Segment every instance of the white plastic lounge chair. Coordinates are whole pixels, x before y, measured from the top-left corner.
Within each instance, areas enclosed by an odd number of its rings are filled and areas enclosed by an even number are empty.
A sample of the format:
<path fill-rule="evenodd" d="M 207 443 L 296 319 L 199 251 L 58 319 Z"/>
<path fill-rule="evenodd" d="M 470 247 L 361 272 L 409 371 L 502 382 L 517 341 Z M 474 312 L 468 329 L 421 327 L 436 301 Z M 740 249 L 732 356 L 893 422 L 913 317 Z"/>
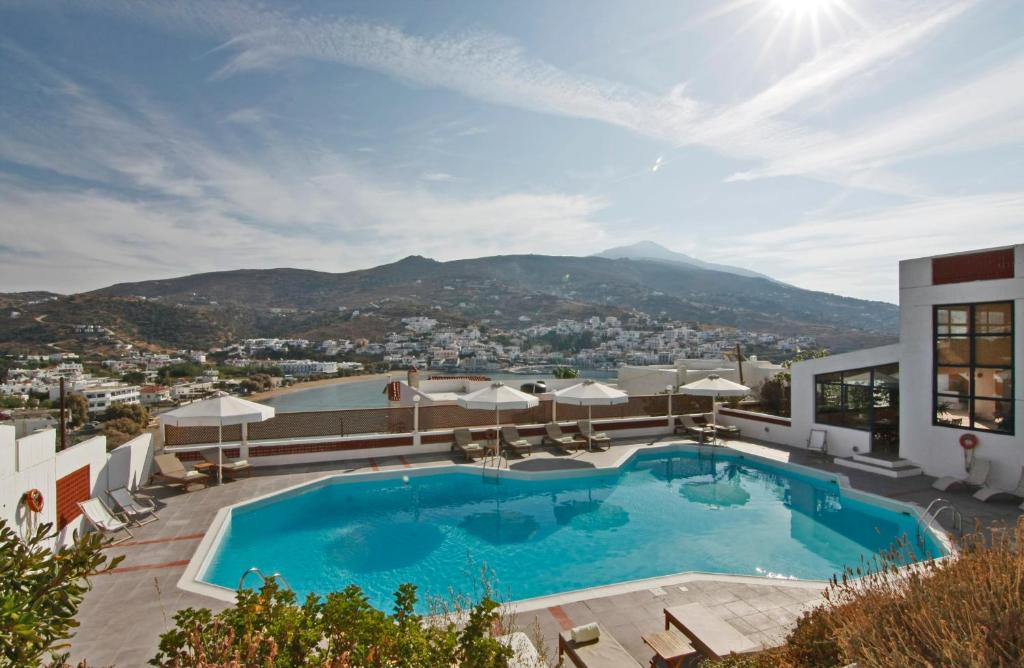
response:
<path fill-rule="evenodd" d="M 219 457 L 216 450 L 203 450 L 201 453 L 204 460 L 216 466 L 220 467 L 223 475 L 230 478 L 235 478 L 241 472 L 251 473 L 251 464 L 246 459 L 229 459 L 225 457 Z"/>
<path fill-rule="evenodd" d="M 640 668 L 641 666 L 607 630 L 596 624 L 590 624 L 561 632 L 559 636 L 559 650 L 560 664 L 563 657 L 567 657 L 578 668 Z"/>
<path fill-rule="evenodd" d="M 126 488 L 118 488 L 107 492 L 110 497 L 125 516 L 139 526 L 155 521 L 159 519 L 156 513 L 156 507 L 151 497 L 133 494 Z"/>
<path fill-rule="evenodd" d="M 611 438 L 604 432 L 596 432 L 591 422 L 587 420 L 580 420 L 576 423 L 580 433 L 587 441 L 588 449 L 592 449 L 597 444 L 599 448 L 602 445 L 608 446 L 611 442 Z"/>
<path fill-rule="evenodd" d="M 473 441 L 470 430 L 465 428 L 460 428 L 453 431 L 454 443 L 451 450 L 460 452 L 463 456 L 465 461 L 469 462 L 476 458 L 483 457 L 488 450 L 478 443 Z"/>
<path fill-rule="evenodd" d="M 993 497 L 999 495 L 1008 495 L 1020 498 L 1024 498 L 1024 469 L 1022 469 L 1021 477 L 1018 482 L 1016 487 L 1012 490 L 1004 490 L 985 485 L 975 492 L 973 496 L 980 501 L 987 502 Z"/>
<path fill-rule="evenodd" d="M 120 517 L 111 512 L 99 498 L 92 498 L 77 504 L 89 523 L 104 534 L 111 536 L 123 531 L 126 535 L 110 544 L 117 544 L 133 537 L 126 518 Z"/>
<path fill-rule="evenodd" d="M 808 451 L 817 453 L 822 458 L 826 458 L 828 449 L 827 442 L 827 431 L 819 429 L 811 429 L 807 441 L 807 447 Z"/>
<path fill-rule="evenodd" d="M 521 437 L 515 426 L 503 426 L 500 430 L 500 434 L 501 446 L 503 451 L 511 451 L 517 455 L 521 455 L 525 452 L 528 455 L 532 454 L 532 447 L 529 440 Z"/>
<path fill-rule="evenodd" d="M 181 485 L 186 491 L 191 484 L 196 483 L 206 486 L 209 484 L 209 476 L 199 471 L 192 469 L 186 470 L 185 465 L 173 454 L 166 453 L 154 456 L 153 461 L 157 471 L 152 475 L 157 479 L 171 485 Z"/>
<path fill-rule="evenodd" d="M 946 476 L 938 479 L 933 483 L 932 487 L 941 491 L 946 491 L 955 486 L 966 486 L 970 488 L 978 488 L 986 486 L 991 470 L 991 461 L 985 458 L 975 457 L 972 462 L 968 470 L 968 474 L 966 478 L 958 478 L 951 476 Z"/>
<path fill-rule="evenodd" d="M 578 451 L 579 448 L 586 445 L 585 439 L 580 439 L 570 435 L 564 434 L 559 424 L 552 422 L 545 425 L 546 434 L 542 440 L 542 444 L 550 444 L 564 452 Z"/>

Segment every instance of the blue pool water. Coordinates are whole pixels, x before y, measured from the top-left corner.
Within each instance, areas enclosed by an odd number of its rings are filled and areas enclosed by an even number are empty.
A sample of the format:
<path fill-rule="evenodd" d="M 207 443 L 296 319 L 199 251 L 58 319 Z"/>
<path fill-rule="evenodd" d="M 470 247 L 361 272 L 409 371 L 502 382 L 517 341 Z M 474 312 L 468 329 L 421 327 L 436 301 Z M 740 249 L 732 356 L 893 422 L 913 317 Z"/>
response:
<path fill-rule="evenodd" d="M 902 535 L 915 539 L 915 518 L 840 495 L 835 483 L 805 477 L 782 467 L 769 466 L 732 456 L 699 457 L 694 453 L 641 453 L 620 470 L 579 477 L 536 480 L 484 480 L 479 473 L 441 473 L 401 479 L 350 482 L 334 481 L 235 509 L 203 579 L 233 589 L 243 571 L 255 565 L 265 572 L 281 572 L 298 593 L 327 593 L 356 582 L 377 606 L 390 607 L 394 590 L 403 582 L 416 583 L 422 597 L 447 595 L 450 587 L 471 594 L 485 564 L 503 600 L 513 600 L 686 571 L 824 579 L 895 543 Z M 929 557 L 943 553 L 930 536 L 926 548 Z"/>

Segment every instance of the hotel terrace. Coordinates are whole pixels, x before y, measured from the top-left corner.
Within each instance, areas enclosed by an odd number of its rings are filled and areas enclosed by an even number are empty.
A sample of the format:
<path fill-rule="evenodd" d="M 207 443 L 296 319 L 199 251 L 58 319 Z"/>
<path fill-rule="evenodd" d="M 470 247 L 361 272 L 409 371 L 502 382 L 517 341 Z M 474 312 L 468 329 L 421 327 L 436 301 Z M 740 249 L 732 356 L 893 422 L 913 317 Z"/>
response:
<path fill-rule="evenodd" d="M 70 655 L 94 665 L 140 666 L 151 658 L 175 611 L 189 606 L 224 609 L 250 566 L 306 591 L 327 580 L 339 589 L 354 581 L 372 590 L 423 565 L 456 574 L 465 564 L 443 560 L 457 534 L 498 561 L 514 557 L 532 577 L 526 582 L 509 569 L 496 575 L 513 593 L 505 601 L 531 645 L 547 647 L 552 664 L 562 636 L 592 622 L 634 662 L 646 666 L 655 654 L 672 659 L 664 634 L 665 612 L 700 609 L 710 623 L 702 630 L 689 626 L 675 651 L 711 653 L 721 645 L 744 651 L 779 644 L 805 609 L 818 604 L 832 564 L 869 544 L 879 525 L 907 531 L 928 556 L 950 552 L 950 540 L 964 524 L 1017 521 L 1021 499 L 1008 492 L 983 503 L 968 491 L 933 489 L 938 477 L 966 478 L 986 467 L 982 486 L 1019 494 L 1024 457 L 1021 392 L 1016 387 L 1024 341 L 1015 328 L 1024 318 L 1024 244 L 1012 247 L 909 260 L 900 264 L 900 340 L 892 345 L 799 362 L 791 368 L 791 418 L 743 410 L 685 388 L 703 376 L 740 382 L 739 368 L 689 368 L 684 374 L 662 368 L 659 385 L 604 405 L 562 403 L 557 395 L 575 382 L 555 381 L 522 405 L 496 411 L 462 408 L 459 400 L 490 385 L 486 378 L 408 379 L 390 384 L 388 408 L 280 414 L 276 416 L 169 423 L 108 452 L 102 436 L 60 451 L 52 428 L 15 439 L 14 428 L 0 426 L 0 516 L 23 534 L 43 521 L 58 525 L 57 548 L 93 527 L 78 505 L 95 497 L 114 510 L 110 491 L 123 488 L 153 496 L 158 520 L 129 528 L 132 536 L 105 551 L 126 558 L 112 573 L 96 577 L 79 613 Z M 332 542 L 293 543 L 289 559 L 270 553 L 275 530 L 287 532 L 300 520 L 324 524 L 316 505 L 336 494 L 340 521 L 349 522 Z M 777 544 L 754 546 L 740 531 L 766 508 L 786 508 Z M 736 554 L 774 550 L 804 558 L 791 572 L 759 572 Z M 586 561 L 603 567 L 596 574 L 569 551 L 540 568 L 532 545 L 565 546 L 568 539 L 587 547 Z M 496 423 L 515 426 L 524 453 L 492 456 Z M 611 444 L 594 448 L 601 435 L 581 440 L 579 421 L 589 419 Z M 454 448 L 462 429 L 483 454 L 475 459 Z M 676 512 L 695 528 L 707 519 L 710 534 L 689 541 Z M 191 479 L 177 485 L 163 465 L 176 460 Z M 747 384 L 763 378 L 763 363 L 743 369 Z M 35 490 L 44 499 L 38 512 L 25 506 L 26 493 Z M 572 445 L 559 448 L 549 424 L 555 423 Z M 348 581 L 333 582 L 327 571 L 336 568 Z M 738 529 L 733 533 L 714 533 L 717 523 Z M 324 573 L 307 573 L 308 563 L 321 563 Z M 674 540 L 700 554 L 682 555 Z M 679 505 L 653 508 L 652 500 Z M 518 665 L 531 665 L 525 649 Z"/>

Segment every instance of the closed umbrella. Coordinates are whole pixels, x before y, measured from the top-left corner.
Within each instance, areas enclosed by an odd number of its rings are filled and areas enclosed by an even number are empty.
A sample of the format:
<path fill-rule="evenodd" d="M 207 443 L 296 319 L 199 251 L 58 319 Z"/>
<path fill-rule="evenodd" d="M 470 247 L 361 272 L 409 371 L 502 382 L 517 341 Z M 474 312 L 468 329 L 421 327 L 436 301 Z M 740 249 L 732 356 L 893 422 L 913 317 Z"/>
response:
<path fill-rule="evenodd" d="M 739 397 L 746 396 L 750 391 L 749 387 L 724 379 L 715 374 L 711 374 L 706 377 L 680 387 L 680 393 L 698 396 L 712 396 L 715 403 L 720 396 L 729 397 Z M 715 428 L 714 417 L 714 410 L 712 410 L 712 427 Z"/>
<path fill-rule="evenodd" d="M 219 435 L 218 440 L 218 464 L 223 465 L 222 432 L 224 426 L 242 425 L 242 449 L 247 446 L 247 424 L 269 419 L 275 417 L 275 408 L 228 395 L 224 394 L 186 405 L 160 415 L 158 419 L 162 425 L 183 426 L 217 426 Z M 222 482 L 222 466 L 218 466 L 218 482 Z"/>
<path fill-rule="evenodd" d="M 600 406 L 626 403 L 630 399 L 627 393 L 611 386 L 588 379 L 582 382 L 555 392 L 554 397 L 555 402 L 571 405 L 588 407 L 588 422 L 591 422 L 592 407 L 596 405 Z"/>
<path fill-rule="evenodd" d="M 494 409 L 496 422 L 495 433 L 495 442 L 496 450 L 499 441 L 500 423 L 500 413 L 502 409 L 511 410 L 531 408 L 539 405 L 539 400 L 534 396 L 508 386 L 500 382 L 495 382 L 487 387 L 464 395 L 457 398 L 457 405 L 469 409 L 487 410 Z"/>

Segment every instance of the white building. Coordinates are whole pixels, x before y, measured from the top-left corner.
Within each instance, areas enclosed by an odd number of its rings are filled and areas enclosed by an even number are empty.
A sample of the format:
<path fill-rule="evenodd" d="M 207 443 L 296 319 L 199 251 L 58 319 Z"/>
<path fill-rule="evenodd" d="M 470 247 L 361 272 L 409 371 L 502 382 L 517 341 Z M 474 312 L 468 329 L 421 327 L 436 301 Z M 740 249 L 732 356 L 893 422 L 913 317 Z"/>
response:
<path fill-rule="evenodd" d="M 338 366 L 337 362 L 328 361 L 326 362 L 306 360 L 286 360 L 278 364 L 283 374 L 298 377 L 304 377 L 318 375 L 335 375 L 338 371 Z"/>
<path fill-rule="evenodd" d="M 663 393 L 669 385 L 675 388 L 701 379 L 713 374 L 734 382 L 740 382 L 756 390 L 764 381 L 785 370 L 782 366 L 765 360 L 760 360 L 755 356 L 750 356 L 742 365 L 742 379 L 734 360 L 677 358 L 673 364 L 637 366 L 623 366 L 618 369 L 617 386 L 631 395 L 642 395 Z"/>
<path fill-rule="evenodd" d="M 1016 427 L 1023 415 L 1021 394 L 1013 382 L 1022 373 L 1024 338 L 1018 330 L 1024 321 L 1024 245 L 1005 248 L 909 260 L 900 263 L 900 340 L 897 344 L 802 362 L 792 368 L 792 427 L 786 437 L 791 445 L 804 447 L 810 428 L 826 430 L 830 454 L 842 457 L 837 463 L 894 476 L 913 475 L 920 469 L 931 476 L 963 475 L 970 455 L 992 460 L 992 485 L 1008 489 L 1015 487 L 1024 466 L 1024 437 Z M 962 446 L 976 439 L 977 447 L 969 451 Z M 781 437 L 788 430 L 772 427 Z"/>
<path fill-rule="evenodd" d="M 92 384 L 75 392 L 87 398 L 90 413 L 100 413 L 115 404 L 140 404 L 140 386 L 121 383 Z"/>

